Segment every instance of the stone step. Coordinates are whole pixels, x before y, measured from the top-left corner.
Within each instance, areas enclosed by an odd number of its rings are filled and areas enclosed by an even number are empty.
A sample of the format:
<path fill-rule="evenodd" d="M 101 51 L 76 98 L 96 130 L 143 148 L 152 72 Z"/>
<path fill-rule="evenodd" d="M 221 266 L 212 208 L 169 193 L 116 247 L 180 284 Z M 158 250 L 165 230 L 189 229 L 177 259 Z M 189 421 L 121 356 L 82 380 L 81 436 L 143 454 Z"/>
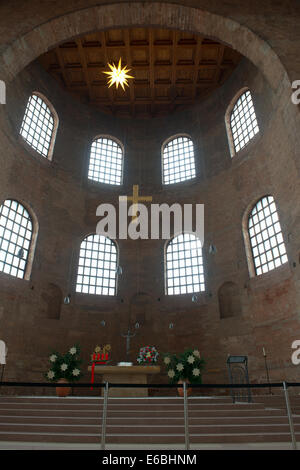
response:
<path fill-rule="evenodd" d="M 83 434 L 101 434 L 101 429 L 98 424 L 91 425 L 49 424 L 11 423 L 0 423 L 0 432 L 15 432 L 27 434 L 28 433 L 45 433 L 49 432 L 54 433 Z M 232 433 L 249 434 L 261 432 L 262 433 L 272 433 L 289 432 L 289 426 L 287 422 L 286 424 L 242 424 L 234 425 L 230 424 L 220 425 L 203 425 L 195 424 L 189 426 L 190 435 L 197 434 L 225 434 Z M 170 435 L 182 433 L 184 429 L 183 425 L 172 425 L 168 424 L 162 425 L 121 425 L 115 425 L 107 424 L 107 429 L 106 433 L 111 435 L 118 434 L 126 435 L 134 433 L 145 436 L 149 434 L 168 434 Z M 300 434 L 300 424 L 294 424 L 295 432 Z"/>
<path fill-rule="evenodd" d="M 59 425 L 63 424 L 70 425 L 94 425 L 101 426 L 102 421 L 102 417 L 68 417 L 46 416 L 22 416 L 0 415 L 0 423 L 48 424 L 55 424 Z M 189 417 L 189 421 L 190 425 L 211 425 L 250 424 L 287 424 L 287 416 L 273 416 L 251 417 L 247 416 L 243 417 L 234 417 L 223 417 L 199 418 Z M 131 417 L 127 418 L 115 417 L 107 417 L 107 425 L 121 425 L 125 424 L 133 426 L 138 425 L 165 425 L 166 423 L 170 425 L 183 425 L 184 421 L 184 417 L 179 418 L 173 417 L 161 418 L 163 417 Z M 294 418 L 294 423 L 300 424 L 300 416 Z"/>
<path fill-rule="evenodd" d="M 103 401 L 99 401 L 99 404 L 89 403 L 76 403 L 76 401 L 56 402 L 57 401 L 37 402 L 34 401 L 22 402 L 16 401 L 2 402 L 0 400 L 0 409 L 24 409 L 36 407 L 37 409 L 58 410 L 63 408 L 76 411 L 79 410 L 96 411 L 103 408 Z M 116 403 L 112 400 L 108 400 L 109 408 L 113 410 L 134 410 L 159 410 L 163 409 L 168 410 L 183 410 L 183 399 L 180 402 L 174 403 L 159 404 L 155 401 L 146 403 L 142 401 L 140 403 L 127 401 L 124 404 L 120 403 Z M 260 403 L 213 403 L 195 403 L 191 401 L 189 403 L 189 408 L 197 410 L 206 409 L 228 410 L 235 409 L 262 409 L 265 407 Z"/>
<path fill-rule="evenodd" d="M 79 410 L 75 411 L 67 409 L 50 410 L 33 408 L 19 409 L 4 409 L 0 408 L 0 415 L 19 416 L 38 416 L 49 415 L 57 417 L 102 417 L 102 410 Z M 189 409 L 189 416 L 194 418 L 215 417 L 242 417 L 253 416 L 257 417 L 270 416 L 286 416 L 286 411 L 282 409 L 277 410 L 253 409 L 248 410 L 246 409 L 222 410 L 201 410 L 201 411 Z M 141 411 L 133 410 L 135 411 L 111 410 L 109 406 L 107 414 L 108 417 L 116 417 L 129 418 L 143 416 L 144 419 L 151 417 L 160 417 L 164 418 L 175 417 L 179 418 L 183 416 L 183 408 L 178 411 L 171 410 L 167 411 L 163 409 L 159 410 L 148 411 L 142 410 Z"/>
<path fill-rule="evenodd" d="M 263 434 L 259 432 L 250 434 L 231 433 L 225 434 L 209 434 L 193 435 L 189 438 L 191 443 L 244 443 L 261 442 L 265 443 L 278 442 L 291 442 L 291 438 L 290 433 L 275 433 Z M 101 436 L 97 434 L 89 434 L 84 435 L 80 434 L 36 433 L 27 433 L 27 434 L 11 432 L 12 433 L 4 433 L 0 432 L 0 441 L 25 442 L 45 442 L 54 443 L 58 442 L 71 443 L 87 443 L 100 444 L 101 440 Z M 143 436 L 135 434 L 123 435 L 106 435 L 106 442 L 113 444 L 131 444 L 133 448 L 135 444 L 184 444 L 184 433 L 173 435 L 158 434 Z"/>
<path fill-rule="evenodd" d="M 101 398 L 85 398 L 69 397 L 65 398 L 49 397 L 0 397 L 0 441 L 47 442 L 100 443 L 103 401 Z M 245 403 L 233 403 L 228 400 L 205 398 L 205 403 L 198 397 L 189 399 L 189 421 L 190 439 L 191 443 L 244 442 L 286 442 L 291 440 L 285 406 L 272 406 L 267 410 L 263 402 Z M 184 443 L 184 423 L 183 400 L 179 398 L 158 400 L 153 398 L 129 399 L 109 399 L 106 434 L 108 443 L 138 444 L 157 443 Z M 294 418 L 295 431 L 300 437 L 300 416 Z"/>
<path fill-rule="evenodd" d="M 0 403 L 16 402 L 16 400 L 20 403 L 30 403 L 33 401 L 36 403 L 42 403 L 49 402 L 64 403 L 71 402 L 81 404 L 86 404 L 88 403 L 97 405 L 103 401 L 103 397 L 74 397 L 70 396 L 62 398 L 54 396 L 52 397 L 38 397 L 0 396 Z M 154 402 L 157 404 L 167 404 L 179 402 L 179 403 L 183 401 L 183 397 L 174 397 L 162 398 L 158 397 L 126 398 L 122 398 L 110 397 L 109 400 L 115 404 L 126 404 L 129 402 L 133 404 L 153 404 Z M 189 401 L 193 403 L 199 403 L 203 404 L 210 403 L 232 403 L 232 399 L 229 397 L 189 397 Z"/>

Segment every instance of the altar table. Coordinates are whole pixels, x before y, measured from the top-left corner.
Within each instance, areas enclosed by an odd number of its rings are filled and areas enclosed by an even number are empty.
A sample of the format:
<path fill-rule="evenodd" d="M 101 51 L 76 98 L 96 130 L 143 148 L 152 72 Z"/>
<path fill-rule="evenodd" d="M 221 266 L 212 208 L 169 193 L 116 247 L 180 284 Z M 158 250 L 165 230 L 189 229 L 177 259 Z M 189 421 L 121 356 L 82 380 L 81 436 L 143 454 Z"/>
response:
<path fill-rule="evenodd" d="M 160 366 L 140 366 L 136 365 L 130 366 L 114 366 L 96 365 L 94 371 L 95 374 L 102 375 L 102 382 L 117 383 L 147 384 L 147 376 L 160 373 Z M 148 396 L 148 388 L 111 388 L 109 391 L 109 397 L 144 397 Z M 91 366 L 89 366 L 87 370 L 91 372 Z M 102 391 L 103 396 L 103 388 Z"/>

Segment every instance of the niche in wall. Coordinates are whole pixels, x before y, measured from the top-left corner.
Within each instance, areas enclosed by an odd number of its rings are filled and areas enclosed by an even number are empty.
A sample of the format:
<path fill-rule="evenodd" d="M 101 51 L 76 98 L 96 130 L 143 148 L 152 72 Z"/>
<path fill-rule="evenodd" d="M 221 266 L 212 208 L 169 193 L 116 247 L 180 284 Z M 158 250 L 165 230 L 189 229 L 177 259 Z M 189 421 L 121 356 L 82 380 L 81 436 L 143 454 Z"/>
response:
<path fill-rule="evenodd" d="M 63 303 L 63 294 L 60 288 L 56 285 L 52 283 L 47 284 L 47 289 L 42 295 L 43 300 L 46 304 L 46 318 L 60 320 L 62 301 Z"/>
<path fill-rule="evenodd" d="M 219 310 L 220 314 L 220 319 L 223 319 L 233 317 L 239 317 L 242 313 L 240 295 L 238 286 L 234 282 L 228 281 L 221 285 L 218 291 Z"/>

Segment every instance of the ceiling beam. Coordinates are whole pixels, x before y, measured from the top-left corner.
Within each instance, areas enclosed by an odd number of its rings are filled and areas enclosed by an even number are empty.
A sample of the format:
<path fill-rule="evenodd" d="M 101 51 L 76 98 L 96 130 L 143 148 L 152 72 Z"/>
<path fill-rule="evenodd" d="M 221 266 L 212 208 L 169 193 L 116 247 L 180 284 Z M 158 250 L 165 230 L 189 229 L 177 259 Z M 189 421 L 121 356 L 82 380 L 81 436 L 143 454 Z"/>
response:
<path fill-rule="evenodd" d="M 127 30 L 124 30 L 124 34 L 125 40 L 126 50 L 127 64 L 128 68 L 132 69 L 132 59 L 130 45 L 130 36 L 128 28 Z M 134 116 L 135 114 L 135 99 L 134 86 L 133 79 L 128 79 L 129 83 L 130 98 L 132 115 Z M 131 73 L 130 71 L 129 74 Z"/>
<path fill-rule="evenodd" d="M 102 45 L 102 48 L 105 60 L 105 63 L 108 64 L 109 61 L 108 56 L 106 44 L 106 40 L 105 33 L 103 30 L 101 33 L 100 31 L 100 41 Z M 114 111 L 114 99 L 113 92 L 112 88 L 108 88 L 108 94 L 110 103 L 112 107 L 113 113 Z M 103 69 L 107 69 L 107 64 L 106 67 L 103 67 Z M 106 77 L 105 73 L 104 75 L 103 73 L 103 77 Z"/>
<path fill-rule="evenodd" d="M 65 87 L 69 88 L 70 84 L 67 73 L 65 69 L 64 58 L 63 60 L 62 52 L 60 47 L 57 47 L 55 50 L 56 55 L 59 66 L 60 69 L 62 74 L 65 86 Z"/>
<path fill-rule="evenodd" d="M 151 115 L 154 116 L 154 110 L 155 90 L 155 83 L 154 62 L 154 58 L 155 60 L 154 53 L 154 38 L 153 31 L 150 27 L 150 29 L 148 29 L 149 39 L 149 72 L 150 88 L 151 104 L 150 102 L 151 108 Z"/>
<path fill-rule="evenodd" d="M 83 71 L 88 90 L 89 98 L 90 102 L 93 102 L 94 97 L 91 82 L 89 73 L 87 63 L 86 57 L 84 52 L 81 39 L 77 39 L 76 42 L 78 49 L 79 56 L 83 67 Z"/>

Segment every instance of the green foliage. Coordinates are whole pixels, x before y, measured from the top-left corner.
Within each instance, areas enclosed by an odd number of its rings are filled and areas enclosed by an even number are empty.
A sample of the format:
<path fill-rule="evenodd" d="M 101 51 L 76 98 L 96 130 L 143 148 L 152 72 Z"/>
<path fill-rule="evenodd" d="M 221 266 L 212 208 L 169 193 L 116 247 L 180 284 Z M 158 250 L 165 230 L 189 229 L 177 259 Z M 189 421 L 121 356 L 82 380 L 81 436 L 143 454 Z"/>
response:
<path fill-rule="evenodd" d="M 165 366 L 167 370 L 167 373 L 170 383 L 176 383 L 180 380 L 187 380 L 191 383 L 200 384 L 202 383 L 202 379 L 201 374 L 204 368 L 205 364 L 205 360 L 201 358 L 198 350 L 196 349 L 189 348 L 179 355 L 167 353 L 163 355 L 163 361 Z"/>
<path fill-rule="evenodd" d="M 56 383 L 59 379 L 64 378 L 69 382 L 74 382 L 79 380 L 83 374 L 80 369 L 82 361 L 79 356 L 80 356 L 80 346 L 77 344 L 70 348 L 68 352 L 63 354 L 53 350 L 49 357 L 50 364 L 50 368 L 44 375 L 46 379 Z"/>

